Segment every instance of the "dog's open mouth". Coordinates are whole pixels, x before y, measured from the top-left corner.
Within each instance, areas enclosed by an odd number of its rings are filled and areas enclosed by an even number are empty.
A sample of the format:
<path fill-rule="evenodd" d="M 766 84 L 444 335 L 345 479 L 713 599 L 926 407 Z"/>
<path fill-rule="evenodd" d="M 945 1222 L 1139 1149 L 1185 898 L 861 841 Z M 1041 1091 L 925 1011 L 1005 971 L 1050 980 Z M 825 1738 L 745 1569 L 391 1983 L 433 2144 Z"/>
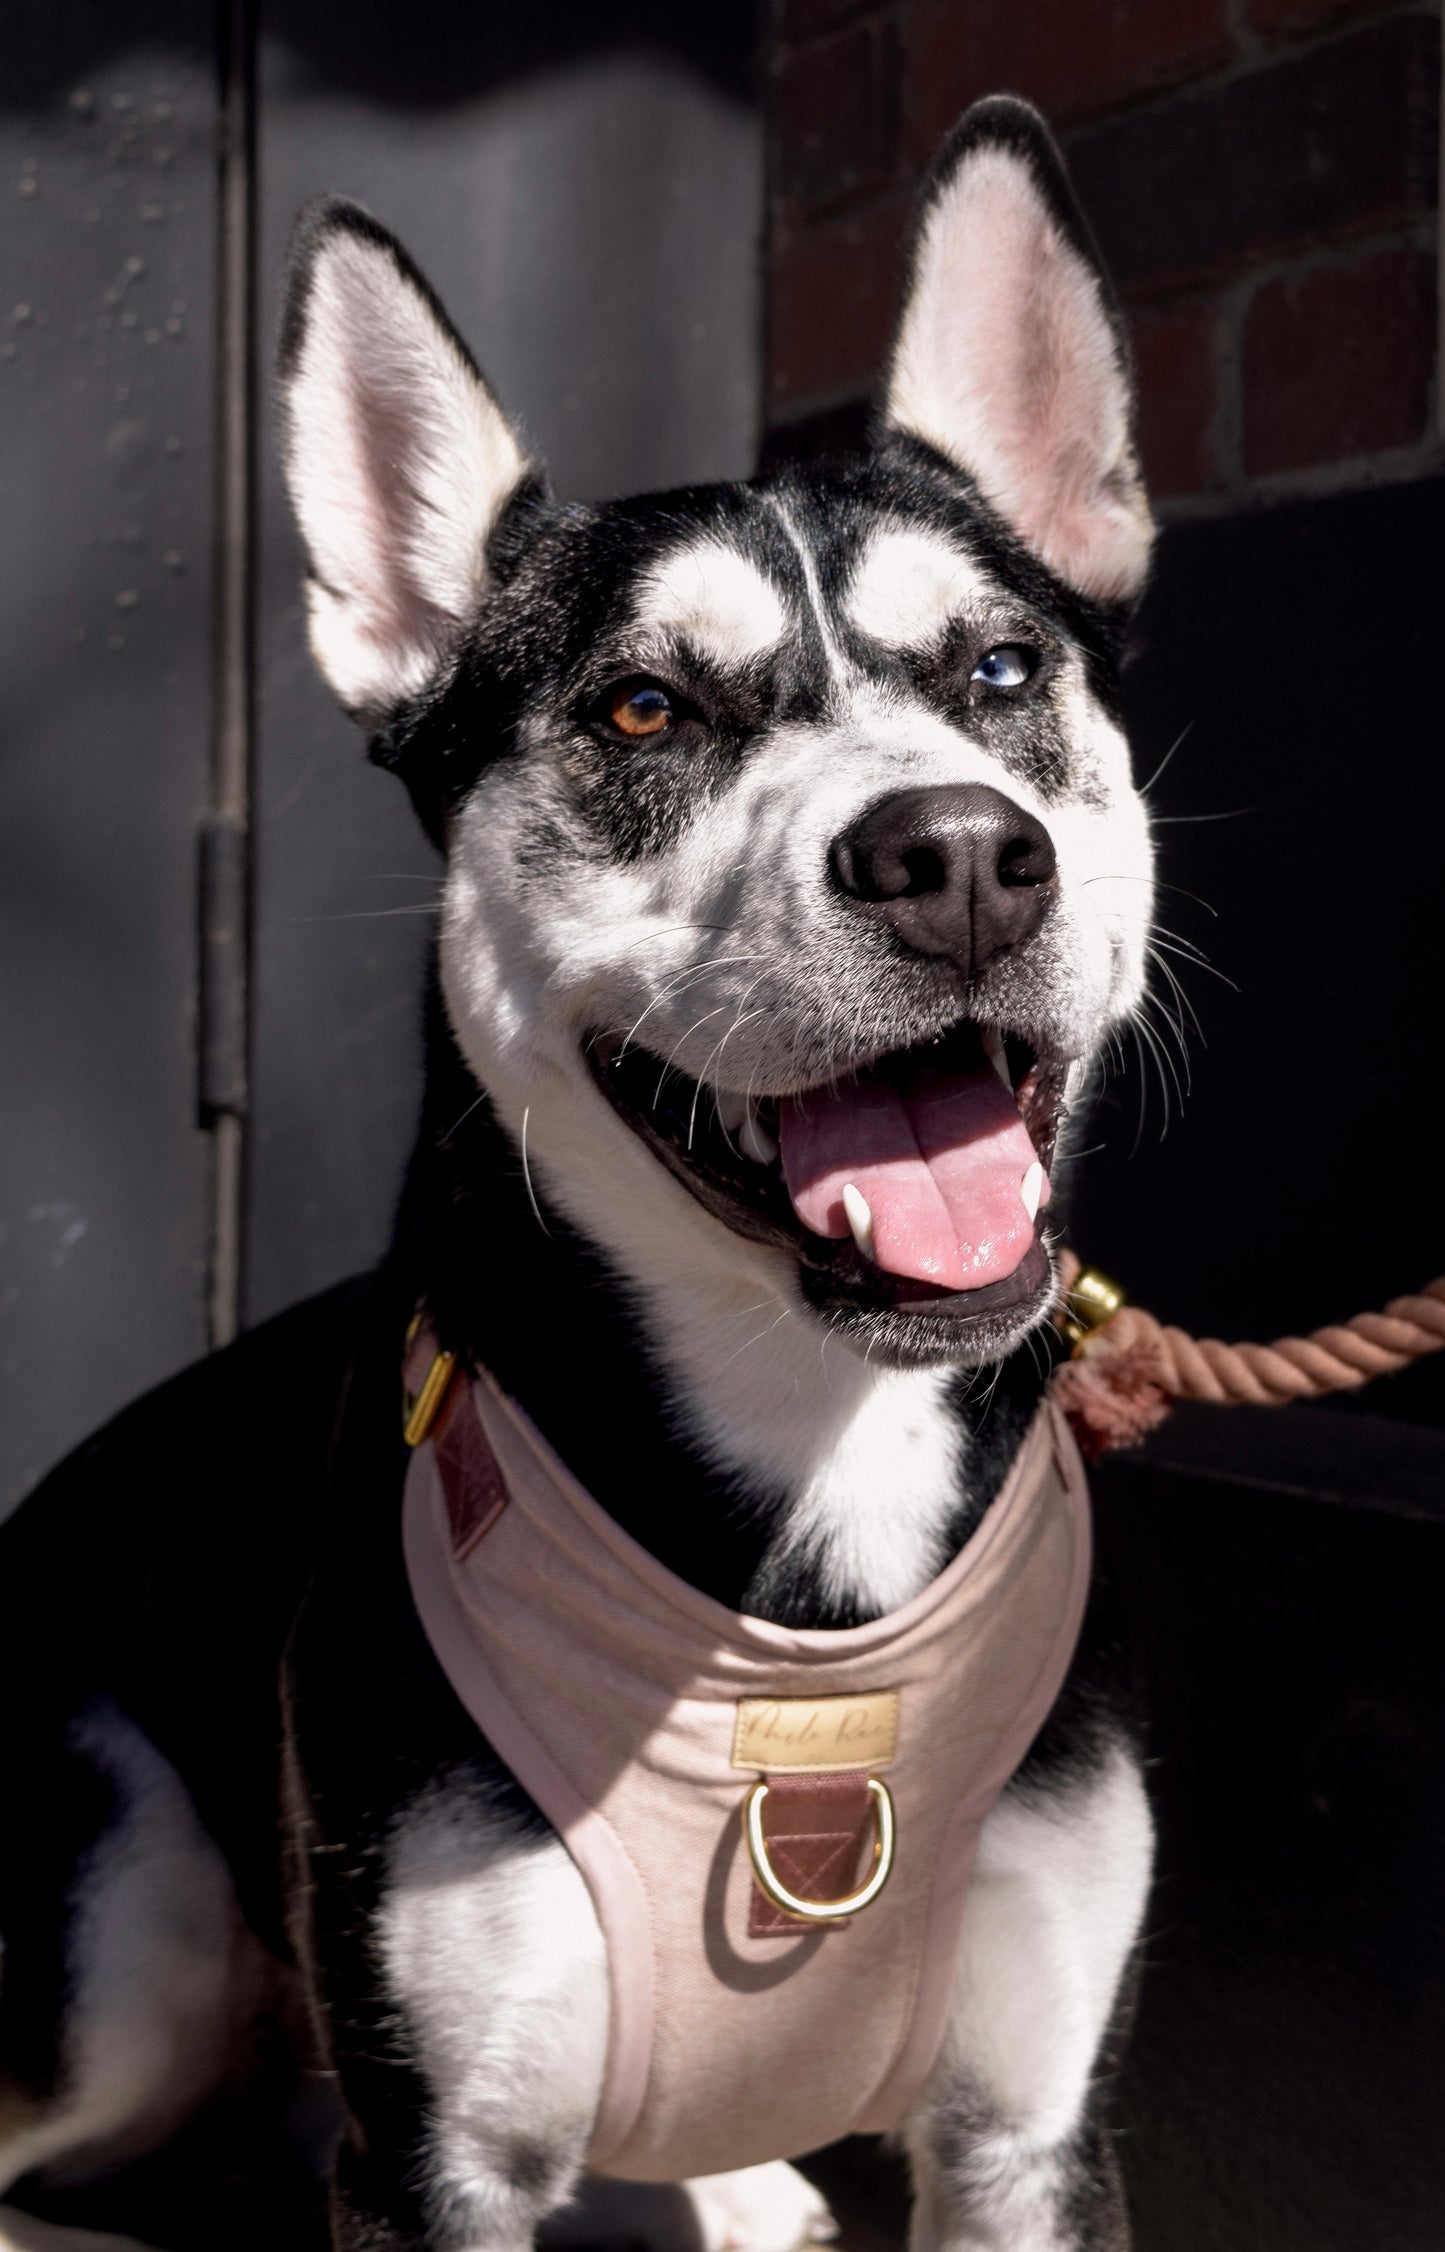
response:
<path fill-rule="evenodd" d="M 751 1097 L 701 1084 L 643 1049 L 600 1034 L 586 1044 L 593 1073 L 621 1116 L 703 1203 L 737 1232 L 796 1252 L 810 1298 L 868 1310 L 967 1317 L 1011 1314 L 1047 1287 L 1050 1272 L 1039 1223 L 1050 1196 L 1049 1170 L 1063 1108 L 1064 1068 L 1020 1040 L 964 1020 L 934 1040 L 885 1055 L 798 1095 Z"/>

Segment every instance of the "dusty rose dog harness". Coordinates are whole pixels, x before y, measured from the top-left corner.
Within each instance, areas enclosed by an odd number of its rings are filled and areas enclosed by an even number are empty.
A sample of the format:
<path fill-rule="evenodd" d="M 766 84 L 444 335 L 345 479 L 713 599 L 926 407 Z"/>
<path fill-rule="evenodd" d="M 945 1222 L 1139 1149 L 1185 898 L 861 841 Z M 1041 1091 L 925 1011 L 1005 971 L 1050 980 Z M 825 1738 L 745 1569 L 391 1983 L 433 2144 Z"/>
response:
<path fill-rule="evenodd" d="M 984 1522 L 944 1572 L 898 1612 L 852 1630 L 797 1631 L 731 1612 L 660 1566 L 589 1497 L 519 1409 L 484 1376 L 469 1386 L 459 1375 L 407 1475 L 403 1535 L 413 1597 L 435 1652 L 464 1706 L 555 1826 L 586 1880 L 606 1939 L 610 1986 L 609 2056 L 587 2162 L 594 2172 L 668 2181 L 799 2155 L 850 2132 L 891 2128 L 914 2100 L 942 2041 L 966 1886 L 980 1827 L 1057 1695 L 1076 1644 L 1091 1554 L 1082 1460 L 1057 1410 L 1043 1407 Z M 777 1905 L 789 1899 L 832 1917 L 809 1921 Z M 750 1806 L 753 1849 L 739 1817 Z"/>

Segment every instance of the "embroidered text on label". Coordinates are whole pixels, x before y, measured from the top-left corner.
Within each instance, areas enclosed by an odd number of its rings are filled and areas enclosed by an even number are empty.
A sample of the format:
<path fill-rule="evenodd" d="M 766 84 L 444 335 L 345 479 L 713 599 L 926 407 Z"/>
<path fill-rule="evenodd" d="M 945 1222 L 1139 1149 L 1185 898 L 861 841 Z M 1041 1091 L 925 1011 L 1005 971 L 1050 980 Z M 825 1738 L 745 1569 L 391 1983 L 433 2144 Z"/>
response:
<path fill-rule="evenodd" d="M 876 1767 L 892 1761 L 898 1745 L 899 1691 L 887 1690 L 864 1694 L 788 1699 L 739 1699 L 732 1765 L 781 1773 Z"/>

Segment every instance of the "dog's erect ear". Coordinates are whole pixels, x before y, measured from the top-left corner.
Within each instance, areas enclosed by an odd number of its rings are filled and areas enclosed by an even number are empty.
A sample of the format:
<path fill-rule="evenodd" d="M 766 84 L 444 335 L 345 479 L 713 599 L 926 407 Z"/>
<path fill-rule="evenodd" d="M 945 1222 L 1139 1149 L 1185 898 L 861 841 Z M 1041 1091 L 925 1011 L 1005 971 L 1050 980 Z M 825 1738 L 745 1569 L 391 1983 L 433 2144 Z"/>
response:
<path fill-rule="evenodd" d="M 1088 596 L 1111 602 L 1132 599 L 1144 581 L 1153 531 L 1133 438 L 1133 387 L 1128 346 L 1110 289 L 1052 139 L 1037 111 L 1011 96 L 984 100 L 966 113 L 941 151 L 923 192 L 886 403 L 887 422 L 922 438 L 965 470 L 1019 538 L 1061 578 Z"/>
<path fill-rule="evenodd" d="M 311 641 L 320 668 L 347 709 L 373 723 L 436 678 L 484 595 L 486 543 L 502 509 L 527 469 L 526 459 L 500 408 L 425 282 L 395 240 L 360 208 L 325 198 L 303 212 L 293 242 L 281 331 L 279 381 L 285 473 L 308 558 Z"/>

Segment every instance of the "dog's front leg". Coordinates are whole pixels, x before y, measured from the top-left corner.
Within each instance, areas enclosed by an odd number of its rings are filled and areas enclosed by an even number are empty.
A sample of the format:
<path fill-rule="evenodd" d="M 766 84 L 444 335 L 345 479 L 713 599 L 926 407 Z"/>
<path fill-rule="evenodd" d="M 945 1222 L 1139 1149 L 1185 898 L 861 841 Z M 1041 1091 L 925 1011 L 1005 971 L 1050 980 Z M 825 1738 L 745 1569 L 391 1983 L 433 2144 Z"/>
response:
<path fill-rule="evenodd" d="M 466 1776 L 430 1787 L 397 1820 L 385 1845 L 377 1909 L 369 1931 L 356 1931 L 352 1964 L 333 1935 L 326 1974 L 332 2050 L 347 2120 L 333 2191 L 333 2244 L 342 2252 L 525 2252 L 541 2219 L 568 2198 L 581 2168 L 601 2088 L 607 2033 L 606 1972 L 602 1938 L 584 1882 L 558 1839 L 518 1832 L 494 1813 Z"/>
<path fill-rule="evenodd" d="M 916 2190 L 911 2252 L 1126 2252 L 1129 2236 L 1123 2194 L 1101 2111 L 1098 2069 L 1117 2016 L 1144 1908 L 1151 1863 L 1152 1827 L 1136 1760 L 1116 1741 L 1082 1777 L 1045 1788 L 1026 1779 L 1011 1786 L 984 1826 L 966 1907 L 949 2030 L 938 2066 L 904 2129 Z"/>

